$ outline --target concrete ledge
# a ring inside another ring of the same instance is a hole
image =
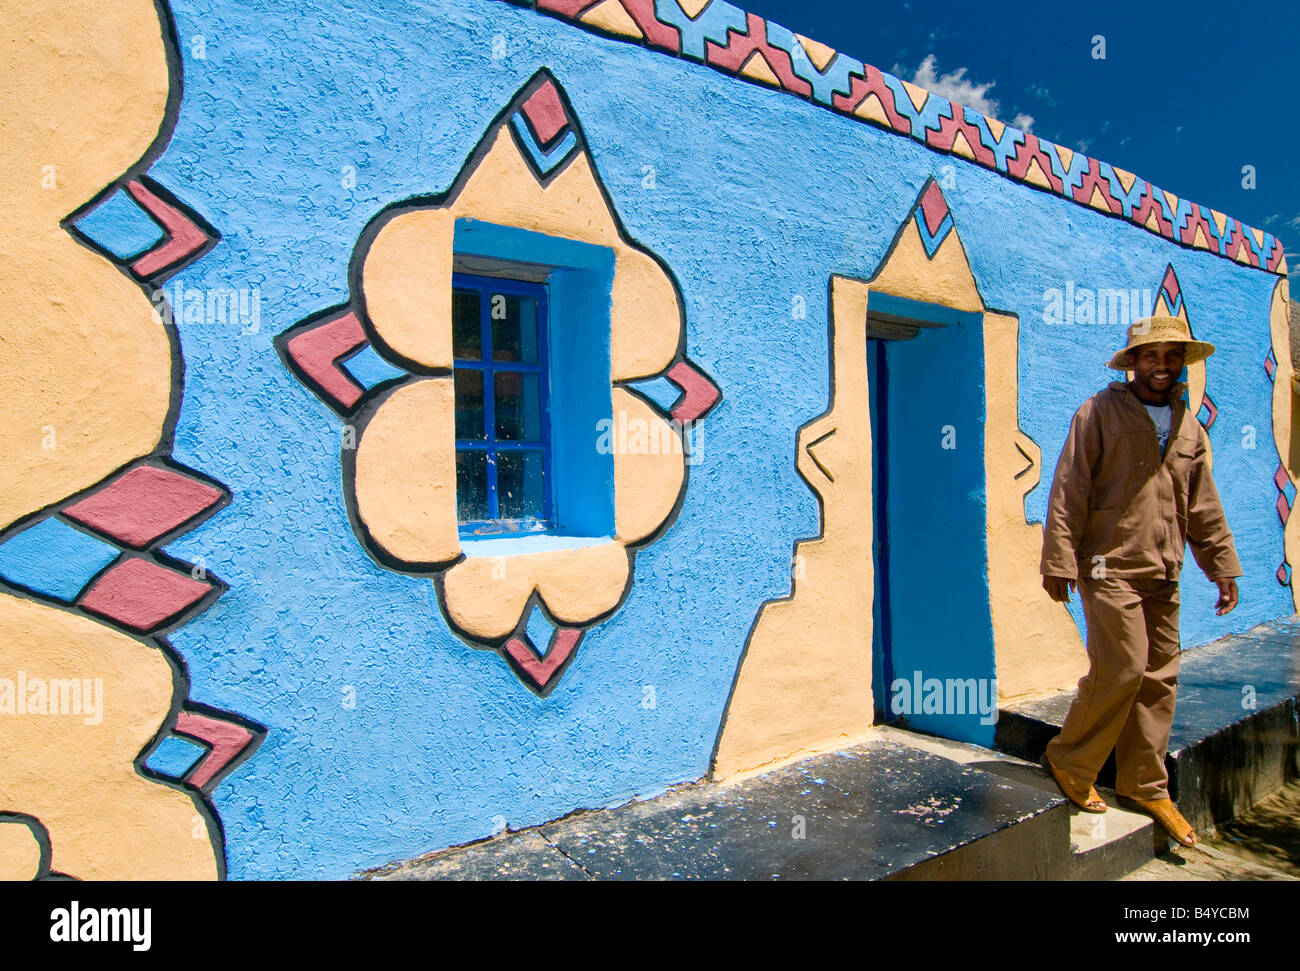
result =
[[[1171,794],[1192,825],[1203,828],[1230,820],[1244,813],[1300,775],[1297,754],[1300,749],[1300,703],[1291,698],[1232,725],[1195,744],[1187,745],[1170,757],[1178,769],[1171,777]]]
[[[381,879],[600,879],[604,880],[739,879],[863,880],[878,879],[1061,879],[1071,875],[1068,805],[1059,795],[983,772],[890,739],[874,738],[868,742],[733,783],[692,785],[649,801],[575,815],[539,827],[361,875]]]
[[[1073,862],[1069,847],[1069,814],[1065,804],[988,835],[961,848],[912,866],[885,879],[904,881],[929,880],[1062,880],[1072,877]]]
[[[1073,880],[1110,880],[1118,878],[1150,862],[1154,855],[1167,849],[1171,841],[1161,832],[1157,832],[1150,817],[1117,807],[1114,792],[1102,789],[1101,794],[1111,808],[1105,814],[1088,814],[1066,802],[1069,820],[1070,865],[1066,877]],[[971,744],[918,734],[888,726],[877,729],[883,735],[994,775],[1059,796],[1059,788],[1039,765]],[[974,879],[997,879],[998,858],[989,865],[972,869],[956,869],[951,866],[935,868],[936,878]],[[1026,841],[1032,846],[1037,834],[1022,824],[1013,831],[1016,839]],[[980,842],[978,850],[997,849],[1003,834],[999,833]],[[1009,853],[1023,852],[1019,846],[1007,848]],[[1054,873],[1049,878],[1061,878]]]

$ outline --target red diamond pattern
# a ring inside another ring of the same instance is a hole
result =
[[[126,545],[143,548],[215,505],[222,497],[222,492],[212,486],[167,468],[145,465],[133,469],[98,492],[66,508],[64,515]]]
[[[143,558],[129,558],[110,568],[96,581],[80,601],[80,606],[88,612],[105,617],[139,633],[151,632],[186,611],[212,590],[212,586]]]

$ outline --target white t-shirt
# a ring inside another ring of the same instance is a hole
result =
[[[1144,403],[1145,408],[1155,424],[1162,453],[1165,449],[1171,428],[1171,405],[1155,405]]]

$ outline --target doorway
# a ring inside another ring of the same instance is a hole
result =
[[[990,746],[997,703],[992,624],[989,601],[984,421],[985,415],[983,316],[873,292],[868,299],[867,332],[868,400],[872,437],[873,560],[875,591],[873,606],[873,702],[878,723],[894,722],[936,735]]]

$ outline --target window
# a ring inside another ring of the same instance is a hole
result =
[[[463,550],[472,554],[498,553],[506,542],[512,550],[559,548],[614,536],[614,457],[599,448],[599,428],[612,417],[610,329],[614,252],[608,247],[463,217],[455,222],[451,286],[458,516]]]
[[[552,463],[548,418],[549,380],[546,349],[547,290],[544,284],[463,274],[453,274],[453,339],[458,519],[468,532],[544,531],[553,526]]]

